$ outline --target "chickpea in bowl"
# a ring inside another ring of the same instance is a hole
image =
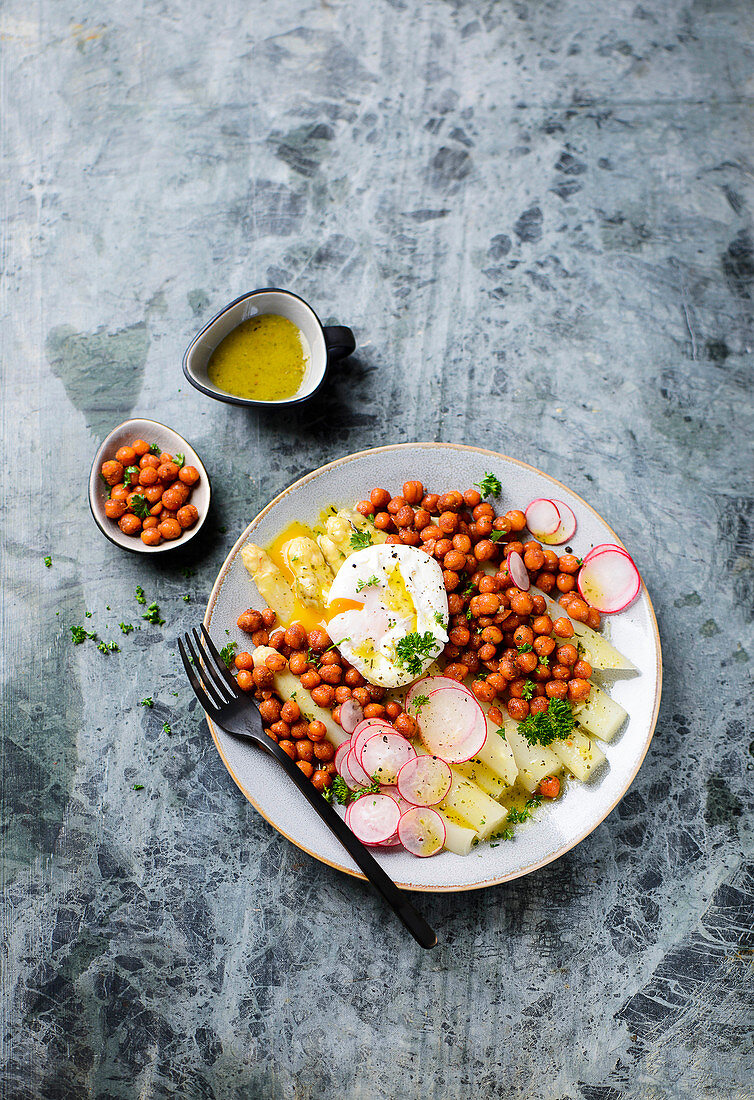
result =
[[[210,497],[210,486],[207,473],[199,457],[187,441],[171,429],[154,421],[140,419],[128,421],[114,429],[102,444],[95,458],[90,475],[89,498],[93,517],[106,537],[123,548],[143,552],[163,552],[177,546],[183,546],[201,527],[207,515]]]

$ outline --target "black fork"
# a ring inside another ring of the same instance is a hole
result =
[[[178,643],[183,664],[192,687],[203,708],[215,723],[231,735],[254,742],[277,760],[279,764],[416,940],[424,948],[433,948],[437,943],[436,934],[338,814],[284,751],[264,733],[261,715],[252,701],[240,690],[202,623],[201,634],[193,628],[193,639],[188,632]]]

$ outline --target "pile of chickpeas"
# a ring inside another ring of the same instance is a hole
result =
[[[107,517],[116,522],[123,533],[135,537],[139,535],[146,546],[158,546],[165,540],[177,540],[199,520],[199,512],[189,499],[200,478],[199,470],[192,466],[179,466],[170,452],[154,453],[147,442],[138,438],[129,445],[119,448],[114,457],[102,464],[101,475],[111,490],[104,509]],[[148,515],[137,515],[134,510],[135,501],[142,513],[148,509]],[[129,484],[124,483],[128,473]],[[137,498],[145,498],[146,504]]]
[[[490,719],[502,722],[501,705],[515,721],[547,709],[550,697],[579,703],[589,697],[592,668],[571,640],[575,631],[569,617],[550,617],[542,594],[517,589],[509,575],[506,559],[513,550],[521,555],[532,582],[546,593],[556,593],[571,618],[598,629],[602,617],[574,592],[580,560],[568,551],[561,555],[525,535],[526,521],[523,511],[511,510],[499,517],[476,489],[427,495],[420,481],[408,481],[399,497],[377,487],[356,509],[387,534],[387,543],[417,546],[440,562],[450,605],[449,641],[444,650],[444,674],[461,682],[471,676],[474,695],[489,705]],[[338,652],[325,628],[306,629],[299,623],[275,630],[276,613],[268,607],[262,611],[247,609],[237,620],[238,627],[249,635],[253,647],[269,646],[276,650],[256,669],[250,652],[239,652],[235,658],[238,686],[258,700],[266,732],[292,758],[320,791],[332,784],[335,748],[327,738],[323,722],[305,720],[295,699],[282,703],[273,692],[274,674],[287,667],[320,707],[330,711],[339,722],[341,705],[351,698],[360,704],[365,717],[382,717],[407,739],[418,734],[417,721],[394,700],[385,701],[386,689],[371,684]],[[482,564],[494,566],[494,574],[481,569]]]

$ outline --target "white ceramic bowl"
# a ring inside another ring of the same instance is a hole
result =
[[[446,851],[423,860],[400,849],[372,852],[396,883],[413,890],[447,891],[480,888],[520,877],[562,856],[592,832],[626,793],[644,758],[655,727],[661,691],[661,653],[656,621],[647,590],[643,585],[638,596],[625,611],[606,617],[606,635],[637,667],[640,675],[606,680],[607,690],[628,712],[630,718],[612,743],[600,746],[609,760],[588,783],[569,781],[561,798],[538,809],[532,823],[517,828],[515,837],[494,847],[484,842],[464,858]],[[503,487],[502,510],[525,507],[532,499],[543,496],[563,500],[575,511],[579,527],[569,544],[580,557],[598,543],[621,541],[584,500],[550,477],[516,460],[476,448],[436,442],[387,446],[344,457],[309,474],[279,495],[250,523],[228,555],[212,591],[204,621],[218,647],[228,641],[226,629],[242,650],[248,646],[248,636],[237,630],[236,619],[245,608],[265,606],[242,563],[239,550],[250,539],[265,547],[295,518],[314,525],[326,504],[353,505],[378,486],[397,494],[406,480],[418,479],[432,492],[469,488],[489,471],[498,477]],[[229,772],[248,799],[277,830],[315,858],[358,877],[364,877],[272,758],[253,746],[230,737],[209,722],[216,746]]]
[[[185,439],[169,427],[149,419],[131,419],[120,424],[110,432],[101,445],[93,461],[89,481],[89,502],[93,518],[105,537],[123,549],[142,554],[159,554],[182,548],[199,532],[207,516],[211,497],[211,486],[207,472],[198,454]],[[106,516],[107,488],[100,473],[103,462],[113,457],[119,448],[130,444],[137,439],[158,444],[162,450],[174,454],[181,453],[185,455],[185,464],[193,466],[199,471],[200,480],[191,493],[190,502],[198,509],[199,517],[195,525],[187,530],[179,539],[164,541],[159,546],[147,546],[139,536],[128,536],[121,531],[117,523]]]

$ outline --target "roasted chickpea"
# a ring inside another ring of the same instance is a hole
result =
[[[416,736],[418,732],[418,725],[415,718],[405,713],[401,712],[393,719],[393,724],[396,731],[406,738],[410,739]]]
[[[447,664],[444,671],[444,675],[459,682],[463,682],[469,672],[468,667],[464,664],[459,662]]]
[[[275,723],[279,721],[281,717],[281,705],[278,699],[273,698],[261,702],[259,708],[260,714],[265,724],[270,727]],[[238,667],[244,670],[248,670],[248,666],[244,664]],[[238,655],[241,656],[249,656],[247,655]]]
[[[591,678],[593,671],[592,665],[584,659],[578,659],[573,666],[573,671],[574,677],[579,679],[588,680]]]
[[[549,776],[542,779],[539,784],[538,789],[540,795],[549,799],[557,798],[560,792],[560,781],[558,777],[553,776]]]
[[[308,721],[300,718],[291,724],[291,739],[298,740],[308,738]]]
[[[110,499],[105,502],[104,509],[106,516],[112,520],[117,520],[121,518],[126,511],[126,503],[122,500],[116,500]]]
[[[314,744],[314,755],[317,760],[321,762],[327,762],[333,759],[335,755],[335,748],[330,741],[325,739]]]
[[[414,510],[411,506],[406,504],[397,511],[393,517],[395,525],[399,528],[412,528],[415,516]]]
[[[335,701],[334,691],[333,687],[325,683],[319,683],[321,684],[311,690],[311,695],[314,702],[319,706],[324,708],[328,708],[332,707]]]
[[[148,466],[140,470],[138,480],[141,487],[149,487],[154,485],[158,482],[157,472],[154,467]]]
[[[430,514],[426,509],[420,508],[415,512],[414,521],[414,527],[417,532],[421,532],[426,527],[431,524],[431,518]]]
[[[311,740],[307,738],[303,738],[296,741],[296,750],[298,759],[311,762],[314,757],[314,746]]]
[[[130,513],[124,513],[118,521],[118,526],[123,533],[130,536],[134,536],[140,533],[142,529],[142,522],[140,518]]]
[[[530,707],[529,702],[521,698],[515,697],[508,700],[506,708],[510,717],[516,721],[523,721],[529,714]]]
[[[351,698],[352,690],[346,685],[341,685],[335,686],[335,701],[339,706],[350,698]]]
[[[248,609],[240,615],[237,621],[237,626],[245,632],[250,633],[261,629],[263,622],[260,612],[253,609]]]
[[[179,472],[179,468],[173,461],[162,463],[157,469],[157,476],[159,481],[166,485],[172,484],[178,476]]]
[[[438,519],[438,525],[443,533],[447,535],[452,535],[457,532],[459,523],[459,518],[457,514],[451,511],[443,511]]]
[[[381,703],[371,702],[364,707],[364,718],[384,718],[386,713],[385,707]]]
[[[149,450],[149,445],[146,441],[139,439],[132,442],[131,446],[134,451],[136,456],[140,457],[146,454]]]
[[[284,635],[285,643],[290,646],[292,650],[300,651],[307,645],[307,634],[305,629],[300,623],[294,623],[286,629]]]
[[[578,702],[588,699],[591,689],[591,685],[587,680],[579,678],[573,678],[568,683],[568,697],[571,702]]]
[[[309,646],[316,652],[324,652],[333,644],[328,632],[320,628],[314,628],[309,633]]]
[[[402,496],[396,496],[390,500],[386,507],[387,512],[394,518],[400,510],[408,504]]]
[[[473,616],[478,617],[493,616],[499,610],[500,602],[498,594],[488,592],[472,598],[470,605]]]
[[[280,718],[276,723],[272,723],[270,727],[273,733],[280,739],[290,739],[291,735],[291,728],[289,724]]]
[[[536,585],[546,594],[550,594],[556,586],[556,577],[554,573],[547,573],[543,572],[539,574],[535,580]]]
[[[182,529],[188,529],[194,525],[198,520],[199,516],[198,510],[194,505],[186,504],[177,510],[176,518]]]
[[[471,688],[474,694],[480,701],[487,702],[493,702],[496,693],[494,689],[484,681],[476,680],[472,682]]]
[[[559,573],[556,577],[556,588],[562,593],[568,593],[575,589],[576,585],[576,580],[572,575],[564,573]]]
[[[422,508],[433,514],[438,511],[439,496],[436,494],[425,494],[422,500]]]
[[[389,534],[385,540],[385,545],[401,545],[402,541],[401,537],[397,534]]]
[[[568,615],[574,620],[579,622],[586,623],[588,619],[589,607],[587,603],[579,597],[575,596],[572,600],[568,608]]]
[[[537,635],[549,635],[552,631],[553,627],[553,623],[551,619],[548,615],[540,615],[532,620],[532,630]]]
[[[463,494],[463,499],[466,507],[472,509],[478,506],[482,500],[481,494],[475,489],[467,489]]]
[[[250,653],[243,651],[235,655],[234,664],[237,670],[242,670],[252,671],[254,667],[253,657]],[[268,723],[277,720],[277,716],[268,720],[264,713],[261,717]]]
[[[251,641],[255,647],[264,646],[269,644],[269,635],[268,631],[264,629],[254,631],[251,635]]]
[[[601,614],[595,608],[589,607],[586,621],[590,628],[597,630],[601,627]]]
[[[184,486],[172,486],[163,492],[161,500],[164,508],[177,514],[178,510],[184,505],[186,498],[183,493],[187,492]]]
[[[536,696],[529,701],[530,714],[534,715],[538,713],[541,713],[547,710],[549,701],[545,696]]]
[[[556,636],[564,638],[572,637],[574,633],[574,629],[570,619],[566,617],[563,617],[556,620],[553,624],[553,632]]]
[[[132,465],[135,461],[137,456],[135,450],[130,446],[124,446],[116,450],[115,459],[125,467]]]
[[[487,539],[483,539],[474,546],[474,556],[479,561],[489,561],[495,556],[496,550],[495,544],[491,541]]]
[[[527,651],[516,655],[515,663],[522,672],[529,674],[533,672],[537,667],[539,660],[537,654],[532,651]]]
[[[297,676],[301,676],[309,670],[310,666],[306,651],[296,651],[290,653],[289,662],[289,668],[292,673]]]
[[[571,669],[566,665],[558,663],[553,663],[550,667],[549,671],[551,679],[559,680],[563,680],[567,681],[571,676]]]
[[[240,670],[237,676],[236,681],[240,689],[246,692],[251,692],[255,687],[252,674],[249,670]]]
[[[316,720],[309,723],[308,730],[308,736],[312,742],[320,742],[324,740],[327,732],[325,724],[318,720]]]
[[[578,659],[578,650],[572,643],[566,643],[559,646],[556,651],[555,658],[560,665],[569,666],[573,666]]]
[[[159,525],[158,530],[162,537],[167,540],[173,540],[179,538],[182,533],[182,529],[176,518],[168,518],[162,520]]]
[[[272,689],[274,681],[273,672],[265,665],[254,667],[253,673],[254,683],[261,689]]]
[[[375,510],[374,505],[369,501],[359,501],[356,506],[356,510],[365,517],[375,515]]]
[[[345,683],[352,688],[362,687],[365,682],[358,670],[354,668],[347,668],[345,675]]]
[[[514,632],[514,644],[518,647],[527,645],[532,646],[534,641],[534,634],[531,628],[525,625],[519,625]]]
[[[546,695],[550,698],[565,699],[568,693],[568,689],[566,681],[562,680],[552,679],[545,684],[545,689]]]
[[[156,546],[161,544],[162,538],[158,529],[154,527],[141,530],[141,539],[144,544],[148,546]]]
[[[138,464],[141,470],[147,467],[159,468],[160,462],[158,457],[150,453],[145,453],[139,460]]]
[[[377,511],[384,511],[391,499],[391,495],[386,489],[376,488],[370,492],[370,500],[372,504]]]
[[[441,495],[438,499],[438,506],[441,513],[446,511],[455,512],[459,511],[464,505],[463,495],[457,491],[450,491]]]
[[[101,469],[102,476],[108,485],[114,486],[121,482],[123,478],[124,472],[123,464],[115,460],[110,460],[103,463]]]
[[[146,530],[153,528],[157,528],[159,524],[159,519],[156,517],[151,515],[143,521],[143,529]]]
[[[334,687],[340,684],[343,676],[343,669],[339,664],[331,663],[326,665],[322,665],[319,670],[319,674],[322,682]]]
[[[297,766],[307,778],[311,779],[314,772],[314,765],[309,761],[300,759],[296,761]]]
[[[531,572],[537,572],[542,569],[544,562],[544,556],[541,549],[538,544],[534,543],[526,546],[523,557],[525,567]]]
[[[281,739],[278,743],[280,748],[293,760],[296,760],[296,747],[294,742],[287,739]]]
[[[311,778],[312,783],[319,792],[331,786],[332,779],[329,773],[323,769],[316,769]]]
[[[555,640],[547,636],[538,635],[533,642],[533,647],[538,656],[547,657],[552,653],[556,646]]]
[[[321,679],[317,670],[310,668],[302,674],[300,678],[303,687],[310,691],[321,685]]]
[[[510,510],[505,513],[504,518],[509,522],[509,530],[515,532],[522,532],[526,527],[526,517],[523,511],[519,510]]]

